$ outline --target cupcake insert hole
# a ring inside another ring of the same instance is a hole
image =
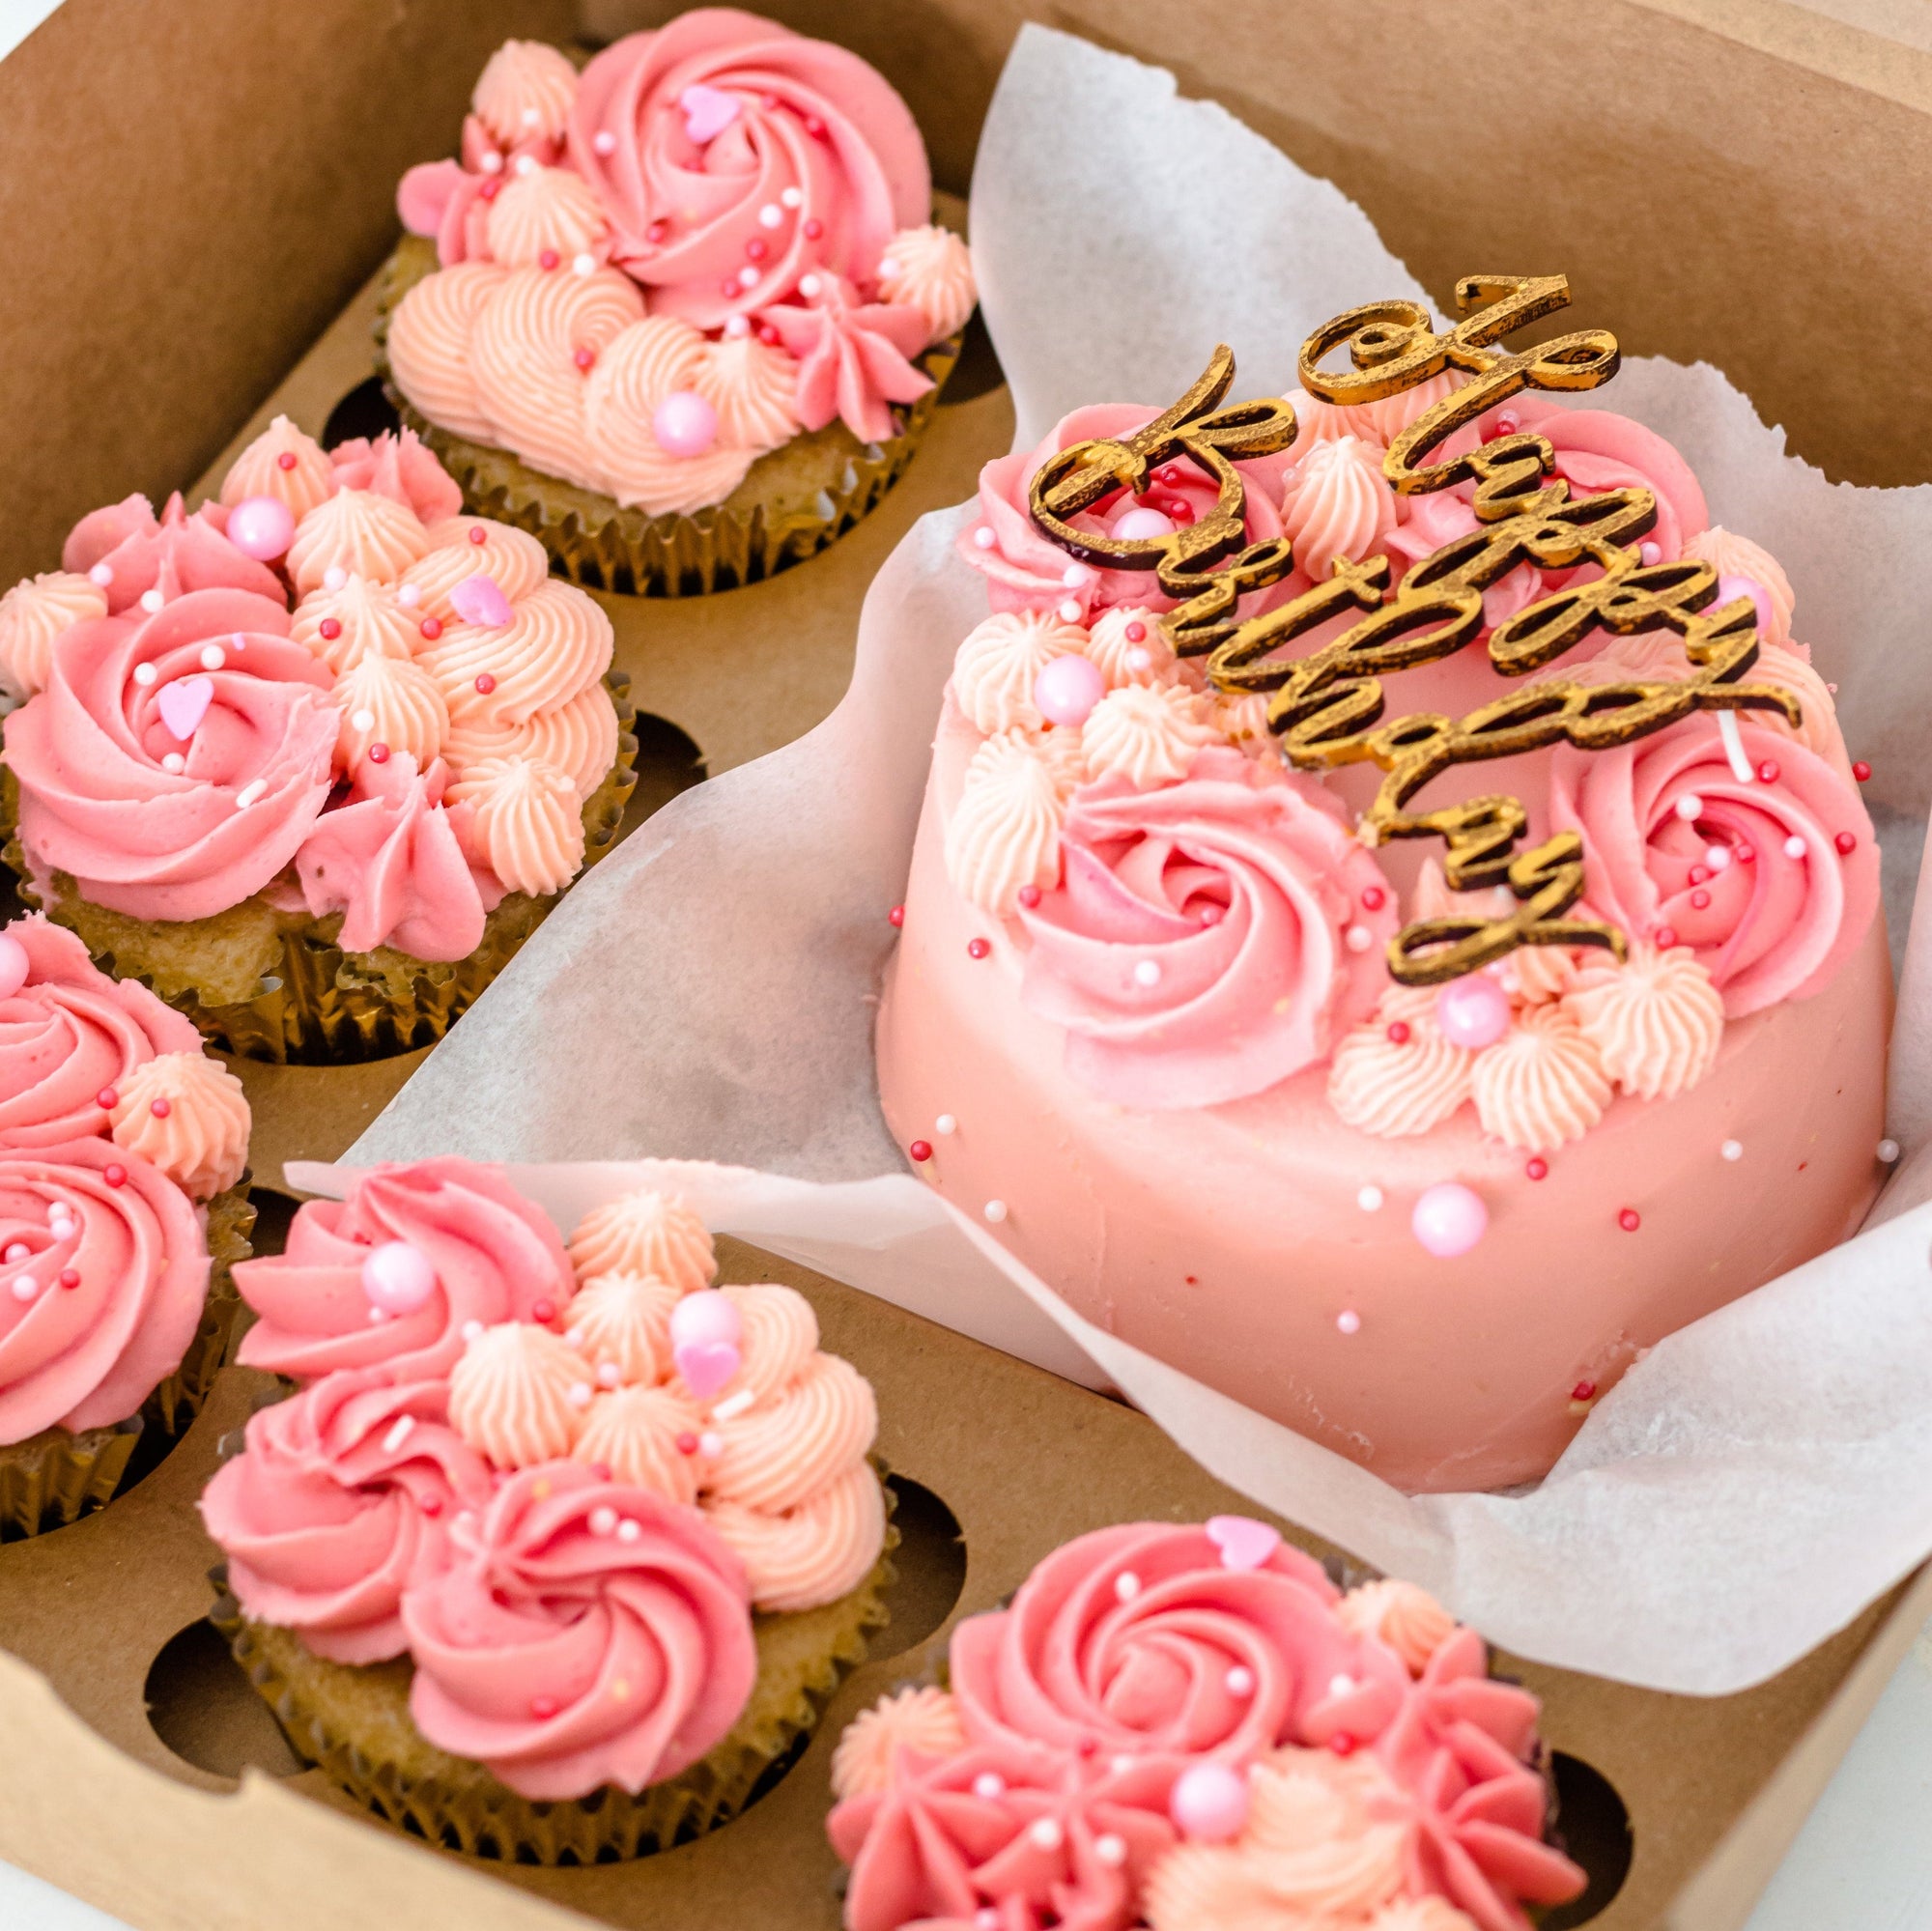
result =
[[[291,1746],[270,1711],[246,1679],[219,1632],[204,1617],[177,1632],[156,1655],[145,1680],[144,1700],[149,1722],[156,1737],[175,1756],[204,1772],[237,1780],[244,1768],[252,1766],[277,1777],[295,1775],[308,1767]]]
[[[924,1486],[897,1472],[886,1477],[894,1497],[893,1522],[901,1538],[892,1556],[896,1577],[885,1597],[891,1620],[871,1636],[869,1658],[874,1661],[905,1653],[923,1642],[945,1623],[961,1595],[966,1576],[966,1545],[958,1519],[945,1500]]]
[[[372,440],[384,433],[395,433],[401,426],[400,415],[386,395],[383,377],[371,375],[341,397],[328,415],[321,440],[326,450],[359,437]]]
[[[1569,1904],[1551,1911],[1540,1920],[1542,1931],[1568,1931],[1595,1920],[1613,1902],[1628,1876],[1634,1854],[1634,1835],[1626,1804],[1608,1779],[1589,1763],[1559,1749],[1551,1753],[1550,1768],[1556,1793],[1554,1826],[1568,1855],[1590,1874],[1587,1890]]]

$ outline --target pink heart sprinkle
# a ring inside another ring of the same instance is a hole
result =
[[[687,1342],[673,1349],[674,1366],[694,1397],[702,1403],[726,1385],[739,1371],[741,1360],[740,1350],[732,1344],[718,1342]]]
[[[1282,1541],[1280,1532],[1270,1525],[1253,1519],[1236,1516],[1218,1516],[1208,1519],[1205,1526],[1208,1538],[1219,1549],[1223,1565],[1232,1570],[1254,1570],[1264,1566]]]
[[[156,705],[163,724],[178,741],[185,742],[190,739],[207,713],[213,696],[213,681],[206,674],[170,682],[157,693]]]
[[[696,146],[704,146],[733,122],[741,111],[741,102],[735,95],[699,83],[686,87],[679,98],[679,104],[685,116],[687,135]]]
[[[463,620],[475,626],[497,628],[506,626],[512,621],[513,613],[510,604],[496,581],[486,574],[475,574],[458,582],[449,593],[450,606]]]

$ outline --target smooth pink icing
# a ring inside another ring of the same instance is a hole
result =
[[[763,320],[800,365],[794,410],[806,430],[821,429],[837,416],[863,441],[884,442],[897,431],[888,403],[911,403],[933,388],[933,382],[909,359],[926,345],[930,329],[922,311],[912,307],[863,300],[850,283],[829,273],[819,274],[815,291],[794,301],[774,303],[763,312]]]
[[[1776,764],[1777,780],[1740,781],[1730,768],[1716,721],[1700,715],[1627,747],[1588,753],[1560,746],[1551,758],[1551,827],[1584,835],[1588,903],[1631,934],[1655,941],[1660,927],[1673,929],[1724,995],[1726,1017],[1736,1019],[1784,1001],[1810,998],[1833,980],[1862,943],[1880,902],[1880,861],[1875,836],[1855,784],[1792,738],[1747,723],[1740,729],[1753,770]],[[1752,851],[1752,860],[1711,872],[1705,857],[1713,846]],[[1677,815],[1679,800],[1695,797],[1703,807],[1690,821]],[[1807,856],[1788,857],[1785,843],[1802,838]],[[1848,854],[1835,848],[1840,834],[1857,840]]]
[[[571,1800],[610,1783],[634,1792],[677,1774],[710,1750],[737,1720],[758,1668],[742,1568],[696,1513],[567,1462],[543,1464],[505,1481],[485,1513],[456,1530],[460,1556],[444,1573],[404,1595],[401,1613],[415,1666],[410,1712],[424,1736],[441,1747],[481,1762],[513,1790],[534,1800]],[[639,1526],[636,1535],[596,1534],[590,1518],[602,1509]]]
[[[372,441],[362,437],[339,443],[330,452],[335,489],[373,490],[410,507],[426,526],[456,515],[462,510],[462,491],[413,431],[406,427],[396,433],[384,432]]]
[[[346,1200],[306,1202],[295,1216],[284,1254],[240,1263],[234,1272],[243,1298],[259,1317],[237,1352],[241,1363],[309,1381],[340,1369],[384,1366],[395,1380],[445,1376],[463,1349],[465,1325],[534,1319],[540,1304],[560,1315],[574,1292],[575,1279],[554,1224],[489,1167],[447,1157],[372,1171],[358,1179]],[[395,1240],[407,1241],[427,1256],[438,1276],[438,1289],[419,1310],[374,1323],[360,1278],[369,1248]]]
[[[75,1432],[125,1421],[180,1363],[196,1330],[209,1287],[210,1262],[197,1211],[178,1185],[145,1162],[98,1137],[0,1153],[0,1250],[24,1244],[28,1258],[0,1264],[0,1443],[17,1443],[54,1425]],[[23,1301],[14,1290],[23,1279],[35,1282],[37,1292]],[[59,1280],[69,1270],[80,1277],[71,1289]]]
[[[734,314],[751,314],[790,294],[814,269],[869,286],[895,232],[928,219],[931,189],[923,144],[907,107],[885,80],[857,56],[736,9],[707,8],[687,13],[658,31],[628,35],[595,57],[581,75],[569,126],[569,159],[595,189],[614,233],[613,258],[650,291],[650,308],[715,329]],[[739,103],[731,123],[700,148],[689,138],[681,98],[694,85],[725,93]],[[751,288],[722,286],[747,265],[749,241],[766,249]],[[765,207],[781,209],[777,226],[760,224]],[[611,136],[609,155],[598,153],[598,135]],[[795,210],[782,204],[788,188],[800,197]]]
[[[1372,1010],[1386,980],[1380,951],[1397,927],[1394,895],[1374,858],[1351,838],[1335,801],[1310,780],[1258,766],[1236,751],[1218,747],[1199,753],[1186,780],[1139,793],[1120,778],[1101,781],[1074,794],[1062,830],[1064,882],[1019,917],[1031,941],[1021,997],[1028,1009],[1066,1029],[1066,1073],[1099,1097],[1123,1105],[1167,1109],[1210,1105],[1264,1091],[1326,1055],[1340,1032]],[[1350,928],[1366,935],[1351,948],[1344,936]]]
[[[71,932],[36,915],[11,922],[3,931],[25,950],[31,967],[23,987],[0,1003],[0,1148],[38,1148],[108,1131],[109,1116],[99,1097],[135,1068],[162,1054],[201,1052],[201,1037],[190,1021],[135,980],[114,980],[94,965],[83,943]]]
[[[228,1584],[251,1619],[297,1630],[314,1653],[346,1663],[369,1663],[401,1655],[407,1647],[398,1608],[404,1590],[440,1573],[449,1562],[449,1526],[460,1509],[484,1509],[493,1493],[490,1469],[446,1424],[447,1388],[440,1379],[392,1384],[384,1374],[365,1372],[333,1373],[294,1397],[259,1410],[246,1424],[244,1451],[218,1468],[199,1505],[208,1532],[229,1556]]]
[[[1081,621],[1113,605],[1141,605],[1165,611],[1173,601],[1160,595],[1150,573],[1102,571],[1070,585],[1065,579],[1073,559],[1036,529],[1027,508],[1027,493],[1033,475],[1049,456],[1079,441],[1122,436],[1151,420],[1158,411],[1130,405],[1095,405],[1071,412],[1032,452],[996,459],[981,468],[979,495],[980,520],[962,533],[957,546],[960,558],[986,577],[988,600],[994,611],[1055,609],[1071,602]],[[1255,543],[1283,535],[1280,508],[1284,457],[1237,465],[1247,482],[1246,525],[1248,540]],[[1189,521],[1212,505],[1216,494],[1210,479],[1188,462],[1162,468],[1152,487],[1134,502],[1155,508],[1177,500],[1187,505]],[[1134,503],[1116,497],[1073,520],[1074,527],[1101,532]],[[977,540],[980,528],[991,530],[994,540],[988,547]]]
[[[277,600],[283,597],[282,583],[270,568],[237,550],[226,538],[227,508],[216,502],[204,503],[191,517],[185,512],[180,493],[170,497],[158,521],[146,497],[136,495],[85,516],[69,535],[63,550],[63,568],[80,574],[106,571],[106,581],[95,578],[106,595],[110,616],[134,609],[142,595],[160,585],[170,597],[198,589],[232,588]]]
[[[497,881],[471,868],[442,797],[451,772],[440,758],[421,774],[406,753],[395,753],[384,764],[365,759],[346,798],[318,820],[296,854],[297,870],[309,910],[318,917],[344,912],[339,943],[350,951],[391,946],[423,961],[464,959],[481,943],[486,910],[501,897]]]
[[[181,594],[151,616],[99,619],[75,627],[57,654],[46,690],[5,721],[5,752],[20,786],[20,836],[33,869],[70,873],[86,898],[139,919],[190,920],[220,913],[268,884],[292,859],[327,800],[337,718],[327,697],[331,673],[289,636],[290,616],[281,602],[236,588],[212,588]],[[205,678],[213,691],[204,718],[185,744],[164,724],[160,696],[171,683]],[[170,753],[185,755],[185,770],[170,774],[161,762]],[[141,665],[153,665],[157,679],[143,686],[133,674]],[[220,667],[205,667],[204,651],[221,651]]]

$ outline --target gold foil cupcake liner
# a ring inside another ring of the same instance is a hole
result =
[[[111,1501],[133,1472],[145,1472],[197,1417],[226,1358],[241,1303],[231,1273],[234,1264],[248,1257],[255,1211],[244,1181],[208,1203],[207,1239],[212,1263],[210,1290],[198,1327],[179,1367],[152,1392],[136,1414],[119,1423],[71,1434],[57,1427],[0,1449],[0,1539],[16,1540],[67,1525]]]
[[[867,1658],[868,1634],[889,1620],[883,1596],[895,1575],[889,1554],[898,1536],[889,1525],[885,1552],[859,1589],[820,1609],[753,1618],[760,1668],[746,1710],[715,1749],[675,1776],[634,1795],[610,1785],[577,1801],[535,1801],[517,1796],[481,1765],[440,1750],[423,1739],[408,1716],[409,1660],[355,1668],[315,1657],[292,1630],[252,1622],[227,1591],[224,1567],[211,1572],[219,1593],[211,1617],[297,1751],[349,1795],[398,1828],[468,1855],[550,1865],[608,1861],[656,1853],[700,1836],[745,1810],[812,1734],[841,1681]]]
[[[954,334],[914,358],[935,385],[912,405],[894,406],[899,432],[884,444],[861,444],[840,422],[805,434],[759,458],[725,502],[690,513],[654,516],[530,468],[507,451],[462,438],[426,420],[389,382],[386,389],[402,419],[434,452],[462,489],[467,511],[523,528],[543,543],[557,569],[583,587],[621,593],[673,597],[707,594],[761,581],[823,550],[876,508],[909,464],[960,354],[964,334]],[[407,236],[385,268],[377,326],[380,367],[387,378],[387,318],[410,287],[438,267],[434,243]]]
[[[466,959],[427,963],[386,947],[368,953],[347,953],[334,941],[341,920],[275,910],[260,895],[210,920],[174,923],[135,920],[84,900],[64,874],[43,908],[50,919],[77,932],[98,965],[116,978],[137,980],[190,1018],[213,1044],[246,1058],[279,1063],[342,1064],[384,1058],[436,1042],[499,973],[562,895],[510,894],[486,917],[483,941]],[[636,780],[637,736],[626,673],[612,671],[606,679],[619,717],[618,753],[611,770],[584,806],[585,870],[613,845]],[[8,771],[0,805],[9,834],[4,858],[17,874],[22,903],[41,903],[17,834],[17,784]]]

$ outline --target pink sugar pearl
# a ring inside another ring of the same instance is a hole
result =
[[[704,397],[692,390],[675,390],[664,397],[652,414],[652,429],[655,440],[668,455],[691,459],[707,453],[717,444],[718,425],[715,409]]]
[[[1248,1782],[1235,1769],[1217,1762],[1203,1762],[1191,1766],[1174,1782],[1169,1804],[1170,1816],[1183,1837],[1202,1842],[1224,1842],[1236,1837],[1246,1823],[1249,1806]]]
[[[1482,1198],[1466,1186],[1453,1181],[1431,1186],[1416,1200],[1411,1222],[1413,1235],[1426,1251],[1437,1258],[1453,1258],[1472,1250],[1482,1238],[1487,1229],[1488,1211]]]
[[[735,1347],[741,1338],[741,1320],[737,1309],[724,1293],[715,1290],[703,1290],[683,1297],[672,1310],[668,1328],[674,1348],[724,1346]]]
[[[1755,607],[1757,627],[1761,635],[1769,635],[1773,627],[1775,611],[1769,593],[1763,584],[1751,578],[1740,575],[1721,575],[1719,580],[1716,597],[1710,609],[1718,609],[1741,597],[1750,597]]]
[[[0,933],[0,999],[11,998],[22,988],[30,974],[30,960],[24,946],[9,933]]]
[[[1111,527],[1111,536],[1123,541],[1142,541],[1172,533],[1177,526],[1172,519],[1159,510],[1145,506],[1136,506],[1122,513]]]
[[[372,1306],[393,1316],[408,1315],[428,1303],[437,1286],[437,1272],[427,1256],[414,1245],[401,1240],[386,1242],[373,1249],[361,1266],[361,1288]]]
[[[1037,676],[1033,694],[1036,706],[1046,721],[1065,727],[1080,727],[1105,694],[1105,681],[1097,666],[1080,654],[1065,654],[1051,661]]]
[[[1507,1032],[1510,1022],[1509,998],[1497,981],[1486,974],[1474,973],[1446,982],[1438,992],[1435,1005],[1436,1023],[1444,1037],[1457,1046],[1476,1051],[1495,1043]]]
[[[230,509],[226,526],[228,541],[244,554],[258,561],[270,562],[286,554],[296,530],[296,519],[290,506],[275,497],[260,496],[244,498]]]

